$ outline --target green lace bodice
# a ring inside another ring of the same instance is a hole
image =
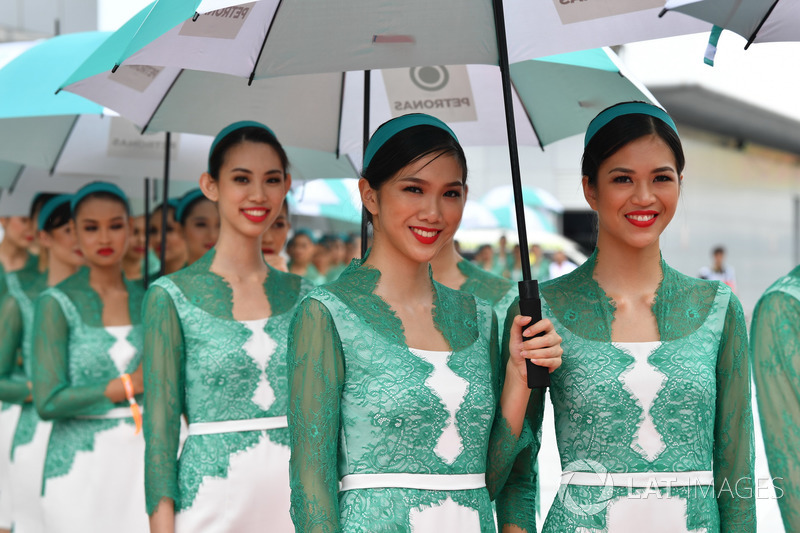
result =
[[[37,333],[33,343],[33,397],[38,412],[44,419],[64,419],[79,416],[103,414],[115,407],[127,407],[127,400],[115,405],[103,394],[108,383],[123,374],[109,354],[112,348],[119,341],[102,323],[103,304],[100,297],[89,284],[89,269],[83,268],[59,284],[44,291],[36,303],[34,317],[34,326]],[[124,341],[130,344],[136,352],[123,371],[130,373],[138,367],[141,361],[142,329],[140,320],[143,291],[138,283],[125,280],[132,326]]]
[[[344,531],[408,529],[409,510],[428,506],[449,496],[461,504],[479,510],[489,519],[481,529],[494,531],[486,491],[423,491],[408,489],[354,490],[338,493],[338,481],[343,475],[365,473],[411,473],[444,474],[485,472],[490,493],[502,486],[516,452],[531,438],[527,432],[516,440],[497,407],[502,379],[497,351],[497,324],[490,303],[434,283],[434,323],[452,349],[444,367],[438,367],[412,353],[406,344],[402,323],[385,301],[374,293],[381,273],[357,260],[335,282],[316,289],[300,304],[290,331],[289,363],[291,391],[289,417],[293,453],[291,462],[292,516],[298,531]],[[433,384],[443,371],[468,387],[454,416],[462,446],[457,456],[447,455],[436,447],[450,416]]]
[[[505,314],[519,293],[515,283],[507,279],[484,270],[463,258],[458,264],[458,268],[467,279],[459,289],[474,295],[490,302],[498,318],[498,323],[504,323]]]
[[[796,449],[800,441],[800,265],[776,282],[762,295],[755,308],[751,328],[751,340],[753,368],[760,418],[770,472],[775,484],[778,501],[786,531],[800,531],[800,457]]]
[[[563,339],[563,365],[551,375],[551,392],[562,468],[582,471],[580,460],[591,460],[611,472],[651,472],[714,471],[715,490],[689,494],[684,489],[674,491],[687,500],[687,529],[706,527],[711,531],[755,532],[752,413],[750,403],[749,357],[744,317],[738,300],[725,285],[691,278],[676,271],[662,261],[663,280],[659,286],[653,308],[662,341],[647,358],[648,368],[657,375],[660,383],[647,413],[632,380],[635,359],[625,346],[611,342],[611,325],[614,318],[614,304],[592,277],[597,253],[576,271],[541,285],[543,316],[552,320]],[[582,526],[589,531],[605,531],[605,514],[600,512],[583,517],[572,512],[557,498],[545,523],[545,531],[574,531]],[[599,503],[602,487],[568,487],[571,498],[589,505]],[[532,395],[528,416],[533,427],[540,427],[543,410],[543,394]],[[647,414],[660,440],[658,447],[646,447],[639,438]],[[615,486],[612,498],[623,496],[628,488]],[[738,482],[738,491],[729,490]]]
[[[234,320],[232,313],[233,294],[227,281],[209,270],[215,254],[211,251],[193,265],[156,281],[148,291],[145,300],[145,383],[147,414],[144,427],[147,447],[145,466],[147,509],[151,514],[162,498],[172,498],[178,511],[190,507],[204,476],[226,477],[230,456],[258,444],[261,432],[246,432],[190,436],[177,462],[181,414],[185,414],[189,423],[250,419],[286,415],[288,401],[288,389],[286,373],[286,347],[289,324],[297,303],[313,286],[301,277],[270,268],[263,288],[271,308],[271,315],[263,320],[241,322]],[[268,438],[280,444],[288,445],[288,429],[276,429],[268,431]]]
[[[6,274],[7,293],[0,303],[0,322],[3,326],[3,334],[0,338],[0,402],[23,403],[30,393],[28,383],[32,378],[30,359],[30,349],[34,330],[32,326],[34,309],[34,302],[38,295],[46,287],[46,275],[38,273],[34,268]]]

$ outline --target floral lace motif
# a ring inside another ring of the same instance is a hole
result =
[[[498,323],[504,323],[506,313],[512,303],[518,297],[518,291],[515,284],[509,280],[486,271],[465,259],[460,261],[457,265],[462,274],[467,278],[458,290],[467,292],[490,302],[498,318]]]
[[[486,472],[488,490],[501,486],[520,441],[524,446],[529,441],[515,437],[495,408],[499,393],[496,321],[489,303],[432,282],[434,294],[434,322],[454,351],[446,362],[449,369],[469,383],[467,394],[456,415],[456,424],[465,449],[450,464],[438,456],[434,449],[449,416],[443,404],[425,383],[434,366],[409,352],[404,338],[402,324],[386,302],[374,294],[381,273],[355,260],[336,282],[314,290],[298,309],[290,335],[290,425],[293,452],[291,473],[293,518],[298,531],[384,531],[407,530],[410,511],[441,502],[448,496],[479,512],[485,530],[494,532],[487,491],[416,491],[408,489],[364,489],[338,493],[338,477],[358,473],[418,473],[451,474]]]
[[[263,288],[272,312],[264,327],[264,333],[272,340],[273,354],[257,354],[267,362],[264,371],[244,347],[253,334],[246,325],[233,319],[231,287],[223,278],[209,270],[214,256],[213,249],[192,266],[156,281],[148,292],[145,303],[147,335],[145,346],[146,403],[159,407],[149,409],[145,422],[146,452],[146,491],[148,512],[152,513],[162,498],[173,498],[176,511],[189,509],[203,480],[208,477],[227,478],[231,455],[253,447],[265,437],[276,443],[289,446],[288,429],[190,436],[176,462],[181,414],[186,414],[189,423],[250,419],[285,415],[287,409],[286,344],[292,312],[299,301],[312,287],[310,283],[297,276],[270,269]],[[264,377],[275,394],[275,401],[265,410],[252,399]]]
[[[649,461],[631,445],[643,418],[643,410],[619,378],[633,365],[633,356],[610,343],[615,306],[592,277],[597,253],[572,273],[541,285],[544,315],[552,320],[563,339],[563,365],[551,375],[551,391],[562,467],[569,469],[572,462],[583,458],[595,461],[611,472],[714,470],[716,498],[687,494],[687,529],[709,527],[708,531],[755,531],[752,426],[746,334],[741,306],[726,286],[684,276],[662,262],[663,277],[653,306],[662,344],[647,358],[648,363],[667,378],[649,410],[659,434],[664,438],[665,450]],[[573,512],[557,499],[546,521],[544,531],[573,531],[583,528],[605,532],[604,510],[587,517]],[[590,506],[599,503],[599,488],[570,486],[567,492],[575,500]],[[536,431],[541,423],[542,396],[532,396],[528,419]],[[739,493],[731,495],[722,490],[740,480]]]
[[[770,472],[779,497],[778,502],[786,531],[800,531],[800,460],[796,448],[800,438],[800,351],[800,265],[791,272],[778,280],[766,291],[757,304],[753,316],[750,341],[752,349],[754,380],[756,386],[760,418]]]

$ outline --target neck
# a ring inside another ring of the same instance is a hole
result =
[[[394,247],[387,243],[380,233],[376,232],[373,246],[366,263],[380,271],[381,277],[376,292],[390,302],[423,302],[431,298],[431,284],[428,272],[428,262],[420,263],[402,254]]]
[[[432,259],[431,264],[435,280],[451,288],[458,290],[464,282],[465,278],[458,267],[458,263],[463,259],[453,246],[451,241]]]
[[[629,293],[646,294],[654,293],[662,279],[661,258],[658,240],[646,248],[634,248],[612,241],[601,234],[598,238],[598,246],[597,260],[593,276],[608,295]]]
[[[15,245],[8,239],[4,239],[0,244],[0,262],[7,271],[12,271],[23,267],[28,258],[28,252],[26,248],[20,248]]]
[[[216,251],[212,266],[214,271],[222,275],[235,275],[241,277],[251,274],[264,275],[267,269],[261,250],[261,235],[253,238],[234,231],[223,224],[217,243],[215,247]]]
[[[138,279],[142,277],[142,263],[140,259],[130,257],[126,256],[123,260],[123,270],[127,278],[132,280],[134,279]]]
[[[94,265],[90,265],[89,278],[89,284],[96,292],[101,293],[106,290],[111,290],[124,289],[125,287],[123,280],[122,262],[105,267],[101,267]]]
[[[51,254],[48,271],[47,272],[47,282],[48,286],[54,286],[75,273],[78,268],[77,266],[60,261],[55,256]]]

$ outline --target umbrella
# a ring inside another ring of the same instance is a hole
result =
[[[291,215],[323,217],[355,224],[359,224],[361,219],[361,202],[357,179],[352,178],[319,179],[293,185],[291,194],[288,199]]]
[[[800,0],[668,0],[661,14],[662,17],[667,11],[680,12],[714,24],[711,34],[705,60],[708,64],[713,65],[718,39],[723,28],[732,31],[747,39],[745,50],[753,43],[795,41],[800,40]]]
[[[459,229],[467,230],[480,229],[493,229],[501,226],[497,218],[491,211],[491,210],[475,200],[467,200],[465,204],[463,213]]]
[[[543,189],[531,187],[523,186],[521,190],[522,194],[522,201],[524,205],[533,208],[539,208],[550,211],[554,213],[563,213],[564,209],[562,204],[550,193]],[[493,188],[483,195],[480,200],[482,204],[491,209],[496,209],[508,206],[513,205],[514,201],[513,191],[511,185],[501,185]]]

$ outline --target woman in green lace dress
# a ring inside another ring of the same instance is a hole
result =
[[[10,457],[12,462],[9,474],[11,502],[11,516],[15,533],[44,533],[41,502],[41,482],[51,424],[40,420],[31,401],[32,363],[31,348],[35,332],[33,321],[35,299],[49,286],[54,286],[76,272],[84,262],[70,223],[70,195],[60,195],[47,200],[37,218],[37,225],[42,253],[46,254],[48,269],[40,275],[37,270],[24,270],[8,274],[9,293],[0,306],[0,321],[5,327],[0,344],[0,400],[17,402],[22,405],[20,417],[14,432]]]
[[[786,532],[800,531],[800,456],[797,450],[797,443],[800,436],[800,265],[770,286],[758,301],[754,311],[751,328],[751,342],[754,376],[761,424],[770,473],[774,480],[779,505]]]
[[[573,272],[541,285],[543,315],[551,318],[563,340],[563,365],[551,375],[550,390],[563,473],[561,486],[544,524],[544,532],[666,532],[755,532],[755,494],[748,344],[741,304],[726,285],[685,276],[668,266],[661,257],[658,239],[676,213],[685,159],[674,122],[662,109],[646,103],[628,102],[604,110],[590,123],[586,136],[582,170],[584,196],[599,218],[597,248],[589,260]],[[533,393],[529,413],[532,427],[541,426],[543,393]]]
[[[496,317],[489,302],[439,284],[431,278],[429,262],[458,229],[466,194],[466,161],[456,137],[444,123],[427,115],[413,114],[394,119],[379,127],[368,145],[360,190],[374,227],[374,245],[364,261],[354,260],[336,281],[315,289],[300,305],[290,331],[290,402],[292,513],[298,533],[346,531],[492,532],[495,526],[490,498],[502,485],[518,449],[531,439],[523,426],[524,412],[530,392],[525,383],[523,357],[535,358],[552,369],[560,363],[559,339],[546,320],[528,328],[546,336],[511,346],[509,364],[503,367],[498,356]],[[521,336],[521,316],[514,323],[515,339]]]
[[[140,312],[143,293],[141,284],[127,281],[122,274],[122,263],[130,236],[129,209],[125,194],[113,183],[95,182],[81,188],[71,199],[72,225],[87,266],[42,294],[35,304],[32,375],[34,405],[42,419],[53,421],[44,467],[42,490],[44,531],[71,532],[141,532],[148,526],[144,508],[143,473],[144,440],[138,430],[141,420],[136,397],[142,393]]]
[[[273,132],[256,122],[238,122],[223,129],[212,144],[207,172],[199,179],[204,195],[218,204],[221,221],[220,237],[215,248],[189,267],[156,281],[147,292],[144,309],[145,324],[146,480],[147,505],[152,533],[171,532],[227,531],[239,533],[271,531],[278,533],[292,531],[289,509],[289,439],[286,418],[287,403],[286,348],[288,325],[298,302],[312,287],[300,277],[266,266],[261,251],[261,235],[277,217],[291,183],[286,155]],[[178,459],[181,415],[188,419],[188,436]]]

